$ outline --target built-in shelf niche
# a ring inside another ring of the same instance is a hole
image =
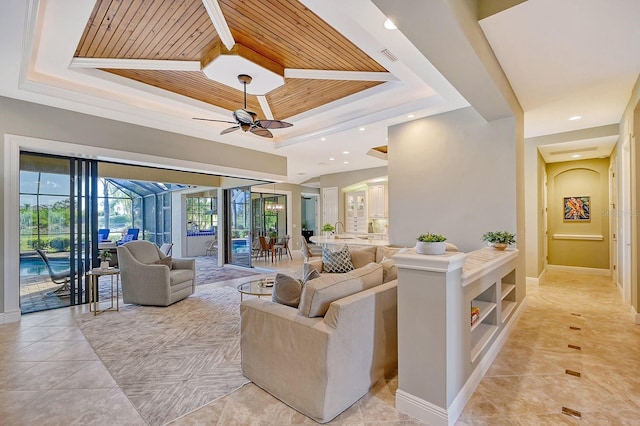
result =
[[[480,311],[478,320],[471,326],[471,362],[474,362],[477,357],[490,341],[494,334],[498,331],[497,318],[497,304],[496,299],[497,283],[494,283],[486,289],[472,300],[471,305],[479,308]]]
[[[500,301],[501,305],[501,322],[504,323],[509,317],[514,310],[517,304],[516,300],[515,269],[509,273],[501,279],[501,297]]]

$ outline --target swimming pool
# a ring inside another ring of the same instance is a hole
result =
[[[29,255],[20,255],[20,276],[35,275],[49,275],[44,261],[37,255]],[[53,258],[49,258],[52,268],[55,272],[59,272],[69,270],[69,257],[57,258]]]

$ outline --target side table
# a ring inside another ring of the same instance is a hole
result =
[[[87,278],[90,279],[90,297],[89,306],[91,311],[91,306],[93,303],[93,310],[94,316],[100,313],[114,308],[114,276],[115,278],[115,297],[116,301],[115,310],[119,311],[119,283],[120,269],[112,267],[107,269],[94,268],[86,273]],[[98,310],[98,281],[101,276],[108,276],[111,278],[111,306],[102,310]]]

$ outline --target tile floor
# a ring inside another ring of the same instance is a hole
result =
[[[527,306],[499,355],[467,405],[457,425],[473,425],[640,424],[640,376],[637,372],[640,365],[640,326],[633,323],[628,308],[622,305],[617,289],[604,277],[549,272],[539,286],[529,287]],[[116,384],[95,354],[74,322],[73,314],[87,311],[86,305],[24,315],[20,323],[0,325],[0,425],[70,425],[74,424],[117,425],[145,425],[143,420]],[[289,425],[314,423],[252,384],[248,385],[174,422],[179,425]],[[394,396],[398,379],[390,378],[379,383],[364,397],[334,420],[334,424],[365,425],[404,425],[421,423],[394,409]],[[301,261],[294,253],[294,260],[265,265],[298,275]],[[581,419],[562,412],[563,407],[581,413]],[[233,285],[250,278],[239,278],[224,284]]]

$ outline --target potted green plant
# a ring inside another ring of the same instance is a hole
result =
[[[420,254],[424,254],[437,255],[444,254],[446,250],[446,237],[439,234],[429,233],[425,233],[427,234],[422,234],[417,237],[416,252]]]
[[[107,250],[102,250],[99,255],[100,261],[101,259],[100,265],[100,269],[108,269],[109,267],[109,261],[112,257],[111,253]]]
[[[334,226],[328,223],[324,224],[321,230],[325,233],[325,237],[329,238],[329,234],[335,230]]]
[[[508,245],[516,243],[515,234],[511,233],[507,231],[489,231],[482,235],[482,240],[488,242],[488,245],[493,247],[498,250],[505,250]]]

